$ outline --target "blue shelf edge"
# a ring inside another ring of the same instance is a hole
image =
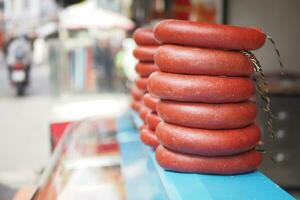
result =
[[[143,123],[137,114],[132,111],[129,111],[118,119],[118,139],[122,156],[122,173],[124,174],[127,193],[127,198],[131,200],[139,199],[160,200],[168,199],[175,200],[194,200],[198,199],[211,200],[222,200],[226,199],[235,200],[246,200],[251,199],[264,200],[268,199],[277,200],[290,200],[295,199],[262,173],[258,171],[241,175],[225,176],[216,175],[194,174],[180,173],[171,171],[167,171],[161,168],[157,163],[155,159],[155,154],[153,150],[147,147],[140,142],[138,132],[134,126],[138,127]],[[133,176],[134,172],[138,175]]]

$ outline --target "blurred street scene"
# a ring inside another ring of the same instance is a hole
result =
[[[126,89],[125,76],[121,68],[120,60],[123,56],[119,52],[122,47],[122,39],[126,36],[124,31],[133,27],[133,23],[125,17],[122,22],[122,16],[109,11],[99,12],[100,8],[94,0],[69,9],[62,8],[75,2],[56,2],[51,0],[43,1],[36,0],[28,1],[0,1],[1,17],[1,27],[0,42],[4,51],[1,53],[0,70],[0,111],[1,142],[0,156],[1,160],[0,169],[0,199],[11,199],[19,187],[26,185],[32,186],[36,184],[42,171],[49,162],[51,151],[50,123],[54,121],[78,120],[101,113],[108,114],[118,112],[117,108],[108,110],[99,106],[100,111],[95,111],[94,106],[99,105],[99,99],[109,103],[117,97],[111,97],[111,93],[119,92],[124,93]],[[15,85],[12,81],[8,70],[9,66],[6,59],[9,54],[7,49],[13,39],[24,35],[28,36],[32,45],[32,52],[29,80],[25,93],[18,97]],[[104,23],[88,24],[93,17],[111,19],[110,15],[114,16],[114,21],[100,20]],[[87,12],[91,12],[91,16],[83,17]],[[106,30],[98,32],[99,28]],[[127,107],[125,99],[123,106]],[[114,57],[118,54],[118,61]],[[98,94],[99,90],[104,95]],[[62,25],[62,29],[57,28]],[[117,98],[120,100],[120,94]]]
[[[83,194],[84,199],[92,199],[99,194],[103,195],[103,199],[125,199],[125,190],[120,167],[121,161],[119,148],[116,143],[116,134],[117,124],[116,120],[130,109],[130,89],[138,75],[135,70],[136,60],[132,54],[136,46],[131,34],[139,27],[153,28],[160,20],[169,18],[211,23],[230,24],[260,27],[275,38],[285,65],[286,76],[282,79],[278,65],[278,61],[272,45],[268,43],[260,50],[255,53],[261,62],[269,85],[274,114],[279,120],[274,123],[278,140],[274,141],[269,138],[264,112],[259,114],[258,120],[262,125],[262,135],[268,152],[273,155],[277,165],[266,159],[261,168],[262,172],[271,178],[282,187],[298,195],[300,186],[299,160],[298,135],[300,73],[298,66],[299,38],[300,30],[298,24],[300,3],[295,0],[288,3],[280,0],[272,1],[218,0],[41,0],[0,0],[0,161],[0,200],[8,200],[13,198],[17,191],[25,186],[34,191],[39,185],[43,199],[72,199]],[[66,132],[72,132],[71,136],[66,136]],[[130,175],[136,176],[134,169]],[[84,186],[93,185],[92,189]]]
[[[14,190],[22,185],[30,183],[33,184],[38,174],[40,173],[50,156],[49,131],[49,125],[52,101],[50,95],[48,76],[49,72],[48,67],[37,67],[32,70],[32,83],[26,97],[20,98],[15,98],[15,93],[8,81],[7,72],[3,64],[2,63],[1,70],[0,84],[1,90],[0,105],[1,115],[0,113],[1,141],[0,139],[1,147],[0,156],[2,160],[0,167],[0,187],[9,187]],[[0,189],[0,199],[6,199],[2,196],[6,193]],[[38,118],[39,122],[35,123]]]

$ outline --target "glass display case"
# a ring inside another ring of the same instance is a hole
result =
[[[120,168],[120,157],[119,148],[116,139],[116,124],[114,119],[90,119],[78,123],[72,124],[66,131],[63,137],[54,152],[51,162],[43,173],[33,199],[93,199],[98,199],[100,195],[103,199],[120,200],[125,199],[124,186]]]

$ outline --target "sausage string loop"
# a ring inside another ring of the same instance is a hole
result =
[[[240,52],[247,56],[252,63],[256,72],[258,72],[257,79],[256,77],[255,81],[257,88],[259,94],[264,103],[264,109],[263,109],[267,115],[267,122],[268,130],[273,140],[275,137],[275,132],[273,128],[273,121],[275,118],[276,117],[272,114],[271,107],[271,102],[268,96],[268,92],[269,92],[266,81],[265,76],[263,72],[263,70],[259,62],[253,53],[249,51],[242,51]]]
[[[279,51],[276,45],[274,40],[273,39],[270,35],[266,35],[266,37],[272,44],[274,48],[277,55],[278,60],[281,68],[281,75],[284,75],[284,68],[281,58]]]

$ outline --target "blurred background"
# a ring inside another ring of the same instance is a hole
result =
[[[297,127],[300,114],[300,103],[299,99],[300,89],[298,59],[300,48],[300,28],[299,24],[300,14],[300,1],[294,0],[287,1],[277,0],[158,0],[43,0],[0,0],[0,7],[0,125],[0,199],[11,199],[18,188],[25,185],[34,185],[50,158],[53,147],[61,136],[56,130],[72,121],[77,121],[91,116],[116,117],[126,111],[130,100],[129,89],[136,76],[134,68],[136,61],[132,54],[135,44],[131,37],[134,30],[139,27],[152,27],[160,20],[169,18],[257,27],[261,28],[274,39],[280,51],[285,68],[285,76],[281,78],[279,63],[272,45],[268,41],[263,48],[254,52],[262,64],[269,85],[273,111],[278,120],[274,124],[277,140],[272,141],[263,125],[265,148],[276,164],[267,158],[261,169],[280,185],[296,195],[300,188],[299,131]],[[15,66],[23,64],[10,61],[10,56],[18,54],[13,45],[17,38],[22,38],[21,43],[29,46],[27,55],[29,61],[25,64],[26,74],[14,73]],[[261,112],[259,118],[261,124],[266,124],[266,116]],[[18,84],[24,75],[25,79],[24,84]]]

